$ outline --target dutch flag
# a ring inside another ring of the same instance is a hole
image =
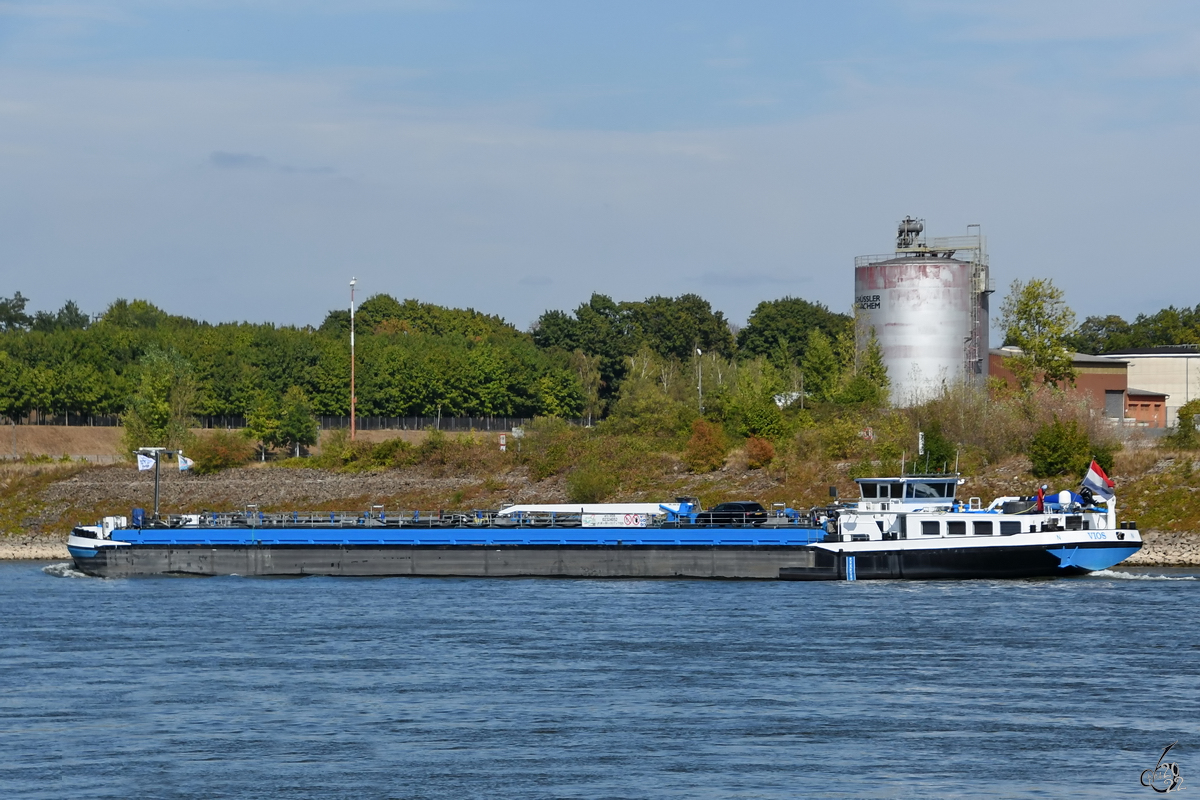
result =
[[[1083,480],[1083,486],[1091,491],[1095,498],[1108,503],[1114,496],[1114,483],[1093,458],[1088,471]]]

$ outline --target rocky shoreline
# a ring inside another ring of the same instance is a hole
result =
[[[1150,530],[1143,532],[1144,546],[1140,551],[1122,563],[1126,566],[1148,566],[1185,567],[1200,566],[1200,534],[1189,532],[1171,532]]]
[[[0,537],[0,561],[24,560],[51,561],[69,560],[70,556],[66,546],[66,536],[15,535]]]
[[[1188,532],[1147,531],[1143,533],[1145,544],[1141,551],[1125,561],[1122,566],[1200,567],[1200,534]],[[55,536],[26,534],[0,537],[0,561],[22,560],[43,561],[69,560],[65,536]]]

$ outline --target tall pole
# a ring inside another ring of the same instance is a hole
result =
[[[354,295],[356,280],[353,276],[350,282],[351,298],[350,311],[351,315],[350,338],[351,366],[350,397],[350,437],[352,441],[356,438],[356,416],[355,365],[355,304]]]
[[[702,388],[702,351],[698,347],[696,350],[697,357],[698,377],[698,402],[700,414],[703,414],[704,410]]]
[[[154,448],[154,455],[155,464],[154,471],[154,519],[159,519],[159,509],[160,505],[159,500],[160,496],[159,471],[161,448]]]
[[[139,458],[152,456],[154,461],[154,492],[153,519],[158,519],[160,506],[160,461],[162,453],[166,452],[170,453],[178,451],[169,451],[161,447],[146,447],[137,449]]]

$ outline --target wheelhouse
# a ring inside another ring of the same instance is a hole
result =
[[[910,476],[895,478],[864,478],[856,479],[860,489],[860,500],[869,507],[886,505],[909,509],[915,508],[950,507],[954,505],[957,487],[964,481],[956,476]]]

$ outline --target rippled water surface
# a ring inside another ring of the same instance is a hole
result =
[[[0,797],[453,798],[1152,797],[1138,777],[1172,740],[1184,784],[1200,786],[1200,586],[1195,572],[1120,570],[1080,579],[1018,582],[839,583],[418,579],[90,579],[59,566],[21,562],[0,566]]]

